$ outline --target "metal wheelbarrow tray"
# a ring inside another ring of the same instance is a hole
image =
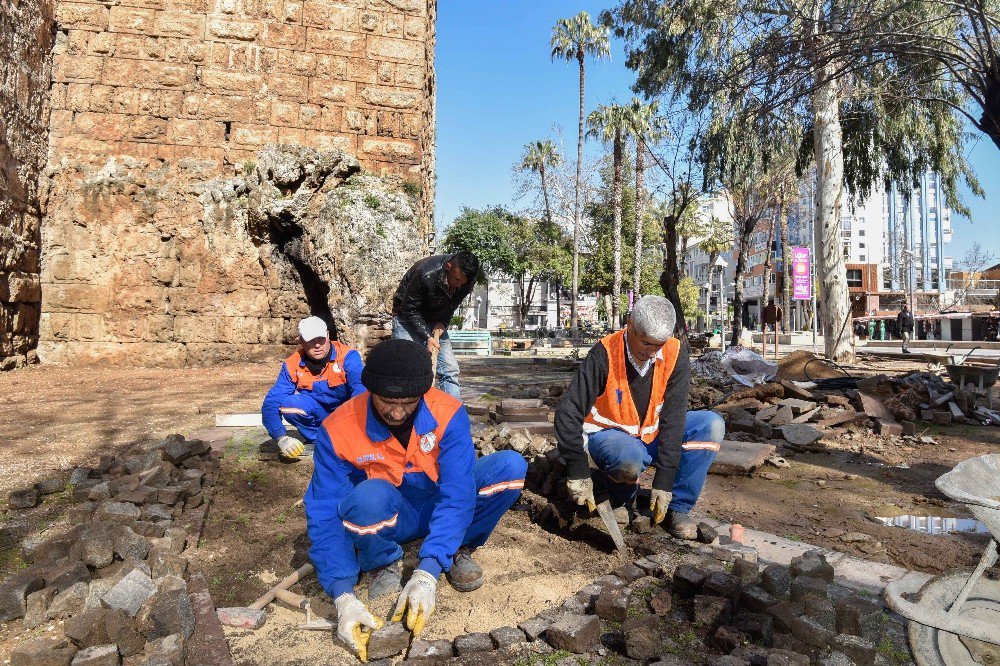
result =
[[[949,377],[952,383],[964,388],[967,383],[971,383],[981,389],[988,389],[996,383],[1000,374],[1000,365],[989,366],[976,364],[949,364],[945,366]]]
[[[1000,663],[1000,581],[984,579],[981,574],[998,561],[997,540],[1000,536],[1000,454],[990,454],[962,461],[953,469],[936,480],[936,487],[949,497],[967,505],[977,519],[985,524],[992,539],[977,567],[972,570],[961,570],[937,576],[921,586],[910,581],[895,581],[886,586],[885,595],[890,607],[910,620],[909,627],[910,644],[918,666],[959,666]]]

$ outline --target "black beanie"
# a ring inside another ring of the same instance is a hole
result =
[[[362,384],[373,394],[388,398],[409,398],[423,396],[431,387],[434,379],[432,371],[430,353],[426,347],[410,340],[400,339],[389,339],[378,344],[368,352],[361,378]]]

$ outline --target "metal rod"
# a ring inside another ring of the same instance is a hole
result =
[[[952,605],[946,613],[950,616],[957,616],[972,590],[984,571],[995,564],[998,558],[997,543],[995,540],[991,540],[987,549],[977,566]]]

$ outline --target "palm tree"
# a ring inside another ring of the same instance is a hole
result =
[[[613,274],[612,301],[610,317],[612,328],[616,329],[620,324],[620,318],[622,275],[621,265],[622,247],[622,203],[624,147],[629,126],[629,120],[624,107],[614,104],[599,106],[587,117],[588,135],[612,145],[613,185],[612,212],[613,218]]]
[[[525,145],[524,155],[518,169],[537,173],[540,178],[546,216],[546,223],[552,225],[552,220],[547,177],[547,169],[559,165],[562,161],[562,157],[555,143],[551,140],[537,140]]]
[[[657,118],[659,104],[656,100],[646,105],[638,98],[633,98],[632,102],[625,110],[629,123],[629,134],[633,137],[636,147],[635,170],[635,209],[636,229],[634,247],[633,280],[634,296],[636,300],[640,297],[644,214],[648,202],[644,184],[645,154],[648,142],[664,137],[664,133]]]
[[[547,232],[551,234],[553,226],[547,179],[547,169],[561,164],[563,158],[556,145],[552,140],[537,140],[525,145],[525,152],[519,167],[522,170],[538,173],[540,179],[546,216]],[[561,328],[561,279],[557,271],[555,275],[556,289],[556,296],[557,328]]]
[[[558,20],[554,26],[550,43],[552,59],[576,60],[579,67],[579,114],[577,163],[576,167],[573,248],[572,292],[571,311],[571,329],[574,337],[578,331],[577,293],[579,286],[579,236],[581,221],[581,177],[584,128],[585,57],[590,54],[596,58],[610,57],[610,44],[608,28],[593,25],[588,13],[584,11],[571,18]]]

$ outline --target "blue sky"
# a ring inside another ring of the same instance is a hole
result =
[[[578,77],[576,63],[550,61],[549,39],[556,20],[586,10],[594,17],[611,2],[548,0],[486,2],[482,0],[449,0],[439,3],[436,62],[438,82],[437,132],[438,136],[436,218],[439,229],[449,225],[464,204],[473,207],[511,203],[514,195],[511,167],[521,156],[525,142],[551,136],[553,125],[561,125],[570,159],[574,158],[578,107]],[[954,236],[947,253],[959,262],[970,245],[977,241],[994,254],[1000,256],[1000,151],[986,138],[968,143],[967,150],[987,196],[978,200],[965,191],[962,195],[972,210],[973,222],[953,215]],[[588,113],[599,103],[631,100],[634,75],[625,67],[621,43],[613,43],[611,61],[588,61],[586,103]],[[597,154],[598,146],[591,140],[585,150]]]

